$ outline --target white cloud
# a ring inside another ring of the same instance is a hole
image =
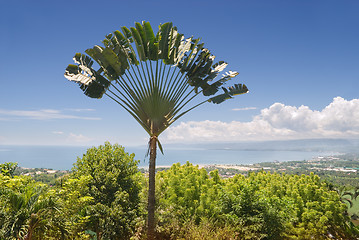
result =
[[[95,111],[95,109],[74,109],[70,108],[72,109],[66,109],[70,111],[80,112]]]
[[[18,120],[18,118],[23,118],[39,120],[43,120],[62,119],[73,119],[92,120],[99,120],[102,118],[94,117],[89,117],[66,114],[65,114],[60,110],[48,109],[36,110],[32,111],[28,110],[8,110],[0,109],[0,115],[11,117],[12,119],[7,118],[7,120]],[[4,118],[0,118],[3,119],[4,121]]]
[[[254,110],[258,108],[255,107],[247,107],[243,108],[235,108],[231,110],[233,111],[239,111]]]
[[[178,126],[171,127],[164,133],[163,140],[167,142],[188,141],[237,141],[260,140],[275,140],[294,139],[317,138],[352,138],[359,137],[359,99],[354,99],[350,101],[344,99],[336,96],[330,104],[320,111],[311,110],[308,106],[293,107],[295,106],[287,106],[281,103],[275,103],[268,108],[263,109],[260,114],[254,117],[252,121],[248,122],[244,122],[234,121],[230,122],[210,121],[195,122],[193,121],[180,123]]]
[[[95,142],[92,141],[96,139],[95,138],[89,137],[83,134],[79,133],[68,132],[58,131],[52,131],[51,133],[55,135],[48,141],[55,145],[57,144],[60,145],[74,145],[72,146],[79,145],[91,145]]]
[[[65,133],[61,131],[53,131],[52,133],[57,135],[61,135]]]
[[[70,133],[67,139],[69,142],[82,143],[88,143],[92,141],[93,140],[95,139],[88,137],[87,137],[81,134],[78,134]]]

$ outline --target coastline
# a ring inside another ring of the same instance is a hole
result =
[[[243,165],[225,164],[194,164],[192,165],[197,166],[200,168],[214,168],[229,169],[233,169],[241,171],[254,171],[263,169],[265,170],[271,168],[267,168],[249,167],[243,163]],[[155,167],[157,168],[155,169],[169,168],[172,166],[170,165],[160,165]],[[141,169],[148,169],[148,167],[138,167]]]

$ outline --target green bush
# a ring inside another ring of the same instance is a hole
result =
[[[48,194],[47,194],[49,190],[47,185],[36,182],[29,177],[23,176],[18,176],[12,177],[11,174],[5,176],[0,173],[0,239],[31,239],[31,237],[38,239],[41,239],[49,225],[48,224],[50,217],[55,210],[57,206],[55,199]]]
[[[138,162],[134,160],[134,154],[129,155],[119,144],[112,145],[106,141],[105,145],[88,149],[82,158],[78,158],[75,164],[70,177],[64,187],[69,191],[67,197],[71,202],[73,194],[81,198],[83,207],[75,211],[79,215],[76,222],[79,229],[86,230],[90,230],[96,233],[98,239],[126,239],[133,233],[139,213],[139,207],[140,199],[139,194],[141,190],[141,173],[139,173],[137,166]]]
[[[208,175],[205,170],[188,163],[184,165],[174,164],[169,170],[157,173],[158,201],[158,233],[172,239],[179,239],[201,232],[199,228],[204,225],[206,229],[215,229],[226,233],[229,238],[242,239],[326,239],[330,236],[349,239],[353,237],[347,229],[347,217],[343,214],[346,208],[340,201],[338,194],[333,191],[314,174],[301,176],[281,174],[272,174],[265,172],[251,173],[246,177],[240,174],[228,179],[221,179],[217,171],[213,171]]]

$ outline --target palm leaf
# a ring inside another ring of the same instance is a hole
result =
[[[92,98],[101,98],[106,91],[110,84],[110,82],[94,70],[92,68],[93,61],[88,57],[82,54],[77,53],[74,58],[75,63],[78,63],[78,65],[69,64],[65,71],[65,76],[68,80],[73,81],[80,85],[80,87],[84,92],[88,96]]]
[[[160,59],[162,59],[165,61],[168,59],[169,39],[170,34],[172,26],[172,23],[168,22],[170,23],[165,23],[161,25],[160,24],[159,30],[160,28],[159,35],[159,49]]]
[[[248,91],[247,87],[243,84],[235,84],[234,86],[227,88],[229,89],[223,88],[224,93],[211,98],[207,101],[217,104],[219,104],[225,101],[226,100],[233,98],[233,96],[247,93]]]
[[[225,61],[214,62],[215,56],[200,43],[200,39],[189,38],[185,39],[171,23],[160,24],[158,34],[154,33],[150,23],[145,21],[141,23],[135,23],[135,27],[128,28],[121,27],[122,32],[117,30],[107,35],[102,42],[103,46],[96,45],[84,51],[89,55],[76,54],[74,60],[76,65],[70,64],[65,71],[65,77],[77,83],[87,96],[95,98],[100,98],[105,94],[118,103],[135,118],[146,131],[152,136],[157,136],[177,120],[181,116],[206,102],[212,102],[218,104],[239,94],[243,94],[248,92],[247,86],[237,83],[232,87],[226,88],[222,86],[239,73],[230,71],[217,80],[217,76],[229,65]],[[195,99],[201,94],[208,99],[199,101]],[[92,66],[94,61],[98,64],[99,68],[96,72]],[[222,88],[223,93],[213,97]]]

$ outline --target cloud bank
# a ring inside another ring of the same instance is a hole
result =
[[[46,109],[30,111],[31,110],[8,110],[0,109],[0,120],[6,121],[19,120],[24,118],[27,119],[42,120],[63,119],[72,119],[93,120],[99,120],[102,118],[80,116],[69,114],[65,114],[62,110]],[[83,110],[81,109],[74,109],[76,110],[71,110],[76,112],[85,111],[91,111],[88,109]]]
[[[275,103],[268,108],[263,109],[260,114],[254,117],[252,121],[248,122],[232,121],[233,122],[210,121],[208,120],[199,122],[191,121],[181,123],[177,126],[169,128],[162,137],[165,142],[185,142],[232,141],[256,141],[298,139],[321,138],[359,138],[359,99],[355,99],[348,101],[341,97],[336,97],[330,104],[320,111],[311,110],[308,106],[299,106],[301,107],[288,106],[281,103]]]

